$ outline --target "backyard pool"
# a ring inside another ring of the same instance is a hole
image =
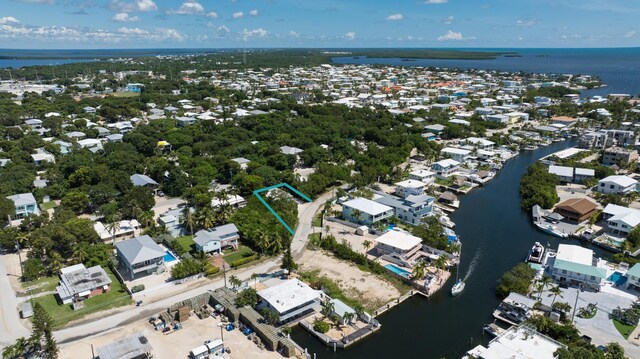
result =
[[[403,277],[408,278],[410,278],[409,277],[411,273],[403,269],[392,264],[388,264],[384,266],[384,267],[397,274]]]
[[[172,262],[177,260],[177,259],[172,253],[167,250],[166,252],[165,250],[164,261],[166,263]]]
[[[619,286],[624,284],[626,282],[627,278],[621,273],[616,271],[617,272],[615,272],[609,276],[608,281],[610,281]]]

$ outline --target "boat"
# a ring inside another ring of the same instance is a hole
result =
[[[459,294],[463,291],[465,287],[465,283],[462,280],[458,279],[455,285],[452,287],[451,292],[452,295],[455,296]]]
[[[494,323],[486,324],[483,328],[484,332],[493,337],[495,337],[503,333],[505,330]]]
[[[538,149],[538,146],[534,145],[526,145],[525,147],[524,145],[524,150],[532,151]]]
[[[535,243],[529,253],[527,260],[527,262],[538,263],[542,263],[542,260],[544,255],[545,247],[538,242],[535,242]]]
[[[562,238],[566,238],[570,235],[568,234],[559,230],[554,226],[550,224],[544,225],[546,224],[536,223],[536,226],[542,231],[555,236]]]
[[[448,228],[452,228],[451,229],[455,227],[455,223],[451,221],[449,217],[445,215],[438,217],[438,220],[440,224]]]

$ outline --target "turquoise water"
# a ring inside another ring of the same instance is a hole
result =
[[[177,259],[172,253],[167,250],[166,252],[165,250],[164,261],[166,263],[168,263],[177,260]]]
[[[627,278],[623,276],[623,274],[619,272],[616,271],[607,279],[617,285],[622,285],[626,282]]]
[[[403,277],[407,278],[409,277],[411,273],[403,269],[392,264],[388,264],[384,267],[399,275]]]

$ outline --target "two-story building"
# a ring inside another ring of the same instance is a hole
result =
[[[454,173],[459,170],[460,162],[452,159],[446,159],[438,161],[432,164],[431,168],[435,173],[437,178],[446,179]]]
[[[239,236],[238,229],[233,223],[228,224],[205,230],[201,230],[196,233],[193,239],[196,245],[196,250],[206,253],[216,252],[220,254],[223,248],[230,247],[237,250]]]
[[[471,151],[460,148],[450,147],[445,147],[440,152],[442,155],[461,163],[463,163],[467,161],[471,154]]]
[[[434,198],[425,194],[415,195],[408,195],[404,198],[391,195],[378,191],[374,191],[374,201],[380,204],[393,208],[395,216],[403,222],[413,225],[419,225],[422,221],[422,219],[432,213]]]
[[[554,212],[558,213],[568,219],[574,221],[578,223],[582,222],[588,219],[597,212],[597,204],[585,198],[571,198],[557,204],[555,208],[554,207]]]
[[[166,269],[164,265],[164,258],[166,253],[148,234],[130,239],[121,241],[115,243],[118,262],[121,269],[133,279],[139,274],[144,275],[162,273]]]
[[[314,312],[321,308],[320,302],[321,292],[313,289],[303,282],[297,279],[290,279],[281,283],[260,291],[258,291],[259,302],[256,308],[261,309],[265,308],[273,310],[279,314],[280,323],[286,323]]]
[[[629,269],[626,273],[627,281],[626,285],[628,289],[640,290],[640,263],[637,263]]]
[[[15,210],[15,218],[23,218],[27,216],[32,214],[39,215],[40,213],[36,200],[32,193],[23,193],[5,197],[14,202]]]
[[[625,166],[638,158],[638,154],[636,151],[615,146],[606,148],[603,152],[601,163],[605,165],[612,165],[616,164],[620,165]]]
[[[413,180],[419,181],[425,184],[426,185],[433,183],[435,179],[435,173],[431,171],[424,169],[416,169],[418,170],[414,170],[409,173],[409,178]]]
[[[407,180],[395,183],[396,188],[395,191],[396,194],[401,197],[404,198],[411,195],[420,195],[424,194],[424,189],[425,191],[426,184],[420,181],[416,180],[409,179]]]
[[[614,234],[627,236],[640,222],[640,210],[625,207],[609,203],[603,210],[603,218],[607,224],[607,229]]]
[[[394,209],[390,207],[365,198],[356,198],[342,203],[342,215],[343,219],[359,224],[371,225],[376,222],[386,219],[394,215]]]
[[[606,279],[606,269],[600,266],[600,261],[593,257],[593,251],[589,249],[574,245],[560,244],[557,251],[555,259],[551,265],[551,272],[553,277],[557,282],[576,286],[580,286],[594,290],[599,291]]]
[[[599,181],[596,187],[596,191],[605,194],[621,194],[623,195],[635,191],[638,181],[627,176],[619,175],[613,175],[602,179]]]

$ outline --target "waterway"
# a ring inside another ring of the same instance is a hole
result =
[[[460,209],[450,217],[456,224],[456,231],[463,243],[460,271],[462,277],[467,277],[465,291],[455,298],[449,294],[454,281],[450,280],[442,291],[428,299],[419,296],[415,296],[378,318],[383,328],[377,333],[345,350],[335,352],[321,343],[301,328],[294,330],[292,338],[311,353],[316,353],[318,358],[340,358],[359,359],[404,357],[429,358],[460,358],[471,347],[489,340],[483,336],[482,325],[492,322],[492,313],[500,301],[495,295],[495,284],[502,274],[524,259],[532,245],[537,241],[556,249],[559,243],[580,244],[577,240],[562,240],[540,232],[532,225],[527,212],[520,210],[519,182],[529,165],[543,156],[575,145],[575,141],[565,141],[532,151],[525,151],[507,163],[493,181],[461,198]],[[600,248],[592,247],[598,256],[607,256]]]

